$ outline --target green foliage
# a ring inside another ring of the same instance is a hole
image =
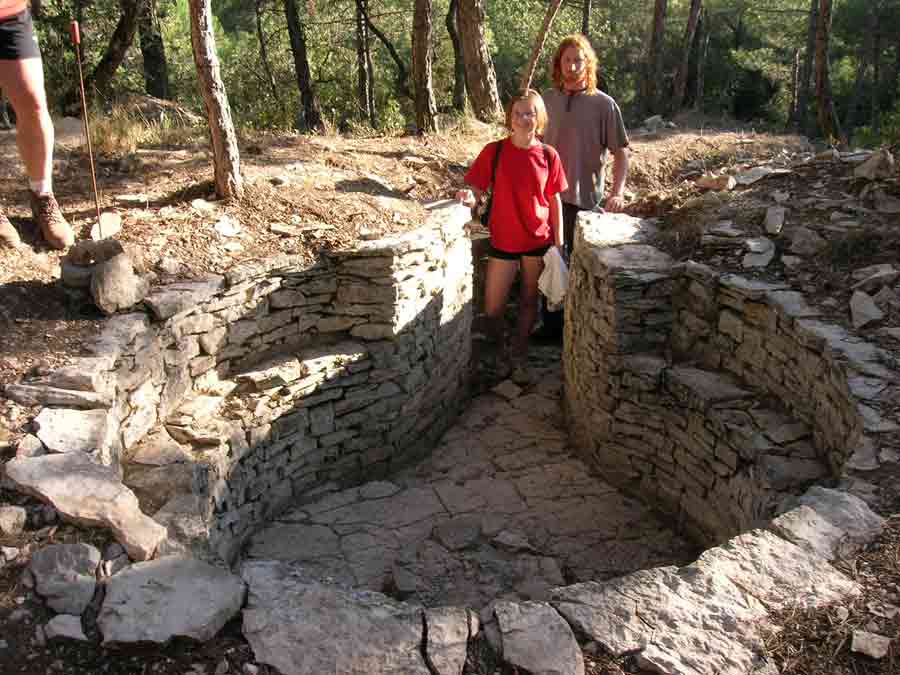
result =
[[[900,106],[892,112],[882,116],[880,122],[880,131],[876,132],[871,125],[868,125],[858,128],[854,137],[855,144],[865,147],[876,147],[884,145],[895,147],[900,147]]]
[[[780,126],[787,122],[793,97],[794,57],[805,49],[810,0],[704,0],[705,27],[710,36],[704,71],[703,111]],[[271,79],[264,64],[257,33],[256,0],[218,0],[213,3],[215,34],[222,73],[235,121],[242,127],[283,130],[293,125],[300,101],[282,0],[261,1],[261,27]],[[845,0],[835,4],[831,62],[832,87],[840,118],[855,104],[859,112],[859,140],[896,139],[899,81],[890,81],[900,60],[900,0]],[[355,0],[297,0],[305,30],[313,82],[322,114],[332,128],[363,131],[368,124],[358,102]],[[589,22],[590,38],[600,58],[600,86],[616,98],[632,122],[640,107],[637,99],[651,27],[653,3],[628,0],[593,0]],[[502,101],[517,89],[547,9],[547,0],[485,0],[485,33],[495,66]],[[67,31],[73,2],[45,0],[43,14],[37,25],[43,52],[48,94],[56,111],[75,112],[77,73]],[[157,0],[173,98],[190,109],[203,112],[192,53],[187,0]],[[388,132],[402,131],[412,121],[412,101],[398,90],[396,64],[382,42],[370,35],[378,129]],[[82,24],[85,73],[90,73],[103,56],[120,15],[119,0],[94,0],[83,4]],[[411,72],[410,58],[413,0],[368,0],[370,17]],[[434,0],[433,81],[438,109],[451,110],[454,81],[453,49],[444,22],[450,0]],[[682,53],[690,0],[670,0],[663,46],[663,69],[652,74],[664,98],[670,95]],[[564,35],[582,30],[582,3],[565,2],[551,30],[536,70],[533,86],[540,90],[550,85],[549,63],[556,45]],[[112,97],[144,91],[143,64],[137,38],[112,84]],[[881,26],[880,83],[871,82],[872,67],[860,69],[860,58],[872,58],[872,26]],[[698,66],[696,48],[691,50],[687,103],[693,106]],[[883,111],[880,136],[870,123],[876,103]],[[863,72],[864,78],[857,86],[857,72]],[[111,101],[97,101],[106,108]]]

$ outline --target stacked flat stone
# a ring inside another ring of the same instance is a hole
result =
[[[580,219],[567,303],[566,340],[566,403],[572,438],[588,459],[613,482],[679,516],[700,539],[712,544],[772,517],[782,499],[824,479],[852,478],[861,495],[872,496],[866,484],[888,453],[887,446],[900,425],[888,402],[898,394],[898,377],[889,369],[890,354],[821,319],[820,312],[805,303],[801,294],[780,285],[717,272],[696,263],[675,264],[668,256],[645,243],[648,233],[640,220],[630,228],[588,213]]]
[[[66,416],[65,427],[89,430],[75,441],[98,461],[119,470],[122,457],[162,423],[176,440],[194,447],[194,488],[208,527],[211,547],[226,559],[232,556],[246,536],[291,500],[302,500],[307,492],[360,482],[362,476],[380,475],[428,449],[455,418],[468,383],[472,288],[471,248],[464,227],[469,217],[466,208],[446,201],[432,210],[423,228],[401,235],[361,243],[354,250],[324,253],[316,263],[288,254],[238,265],[225,275],[163,286],[145,299],[150,312],[111,316],[93,350],[97,356],[77,361],[71,368],[44,381],[9,388],[6,394],[30,404],[65,405],[71,409],[45,409],[38,419]],[[37,435],[46,444],[65,445],[49,423]]]

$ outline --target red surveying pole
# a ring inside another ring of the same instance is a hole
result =
[[[100,237],[103,238],[100,208],[95,169],[91,140],[82,67],[81,52],[80,47],[81,41],[79,24],[77,20],[72,20],[70,26],[70,31],[71,39],[75,49],[77,67],[79,76],[80,92],[82,108],[83,122],[87,146],[90,164],[93,191]]]

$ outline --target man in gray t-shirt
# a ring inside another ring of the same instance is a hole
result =
[[[571,255],[574,239],[574,226],[578,211],[603,206],[607,211],[618,212],[624,208],[624,191],[628,170],[628,139],[620,109],[613,99],[596,88],[597,57],[588,40],[583,35],[569,35],[560,43],[552,63],[553,88],[547,90],[543,96],[549,119],[542,139],[558,151],[570,187],[562,193],[564,240],[566,249]],[[562,312],[544,312],[544,325],[539,337],[557,339],[562,333]],[[613,156],[613,180],[610,192],[604,201],[605,188],[604,179],[608,151]]]

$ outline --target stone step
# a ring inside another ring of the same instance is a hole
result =
[[[770,397],[762,396],[731,374],[686,364],[671,365],[658,356],[643,354],[623,358],[621,371],[612,375],[607,401],[601,404],[609,410],[596,416],[609,422],[604,436],[591,457],[619,485],[671,514],[678,514],[685,528],[701,541],[715,543],[765,522],[775,514],[777,505],[789,496],[799,494],[810,485],[834,477],[826,459],[815,447],[812,430],[785,411]]]

